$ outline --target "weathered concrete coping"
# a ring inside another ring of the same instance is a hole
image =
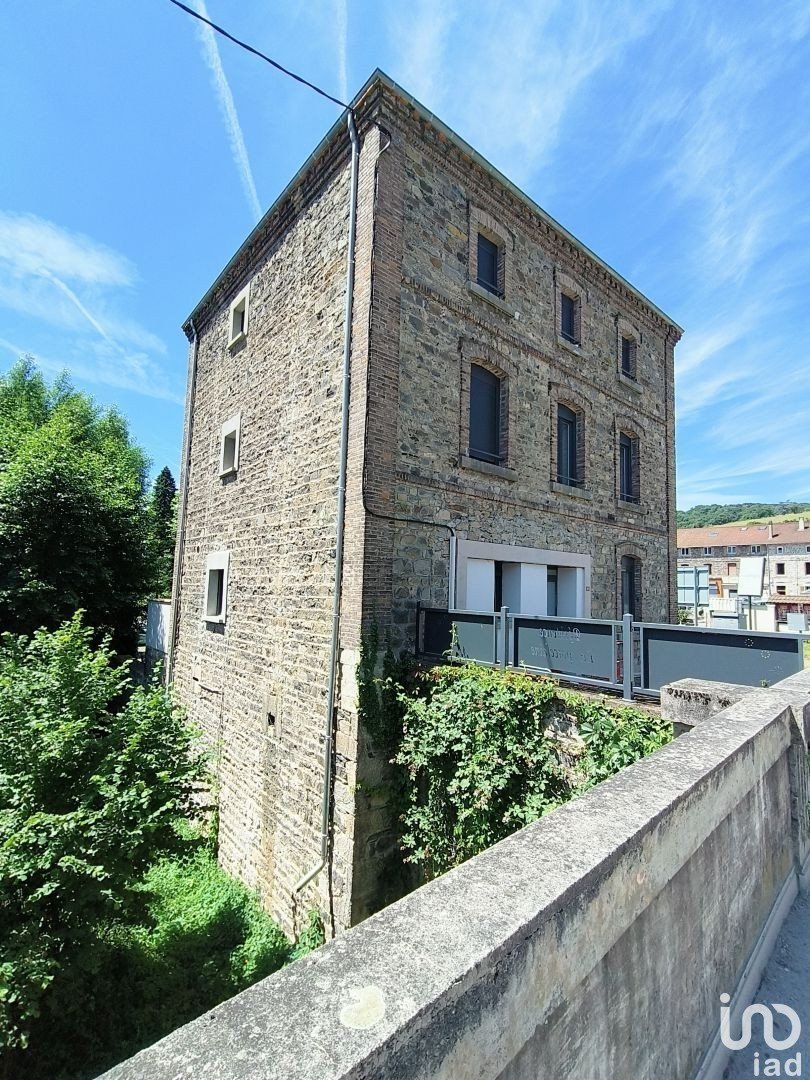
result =
[[[773,689],[757,690],[680,739],[371,918],[306,959],[266,979],[107,1073],[108,1080],[167,1080],[181,1077],[252,1080],[327,1080],[339,1077],[497,1077],[577,994],[606,955],[688,865],[705,867],[701,846],[736,814],[744,838],[748,820],[740,815],[765,775],[785,777],[784,760],[795,734],[785,697]],[[782,850],[762,878],[761,902],[769,906],[790,859]],[[711,1031],[707,1025],[680,1051],[693,1065]],[[745,957],[734,955],[705,976],[734,978]],[[631,982],[623,992],[632,998],[644,973],[623,960],[618,970]],[[784,796],[778,796],[773,835],[782,835]],[[703,903],[706,870],[690,896]],[[661,946],[650,943],[649,964],[661,964]],[[749,927],[738,936],[737,951],[750,949]],[[719,990],[714,984],[701,990],[705,1000]],[[665,999],[660,1018],[671,1015]],[[680,893],[668,902],[678,909]]]

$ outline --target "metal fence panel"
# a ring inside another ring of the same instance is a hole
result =
[[[429,656],[440,657],[448,653],[453,643],[453,630],[455,630],[455,644],[453,655],[458,658],[486,663],[498,663],[499,653],[496,640],[499,618],[494,613],[460,612],[422,608],[420,613],[422,618],[422,651]]]
[[[638,624],[641,637],[642,687],[658,691],[663,685],[682,678],[694,678],[756,686],[769,686],[803,669],[802,642],[792,635],[679,627],[662,624]]]
[[[656,697],[664,684],[686,677],[767,687],[803,669],[802,639],[799,635],[688,627],[665,624],[633,623],[629,614],[623,622],[512,615],[505,609],[498,613],[443,610],[419,607],[418,652],[437,659],[449,654],[452,644],[454,658],[488,664],[507,663],[513,667],[550,672],[576,683],[622,689],[626,698],[638,693]]]
[[[547,670],[555,673],[601,680],[612,683],[616,681],[614,638],[614,622],[574,621],[557,618],[545,618],[515,616],[513,622],[513,656],[511,661],[514,665]]]

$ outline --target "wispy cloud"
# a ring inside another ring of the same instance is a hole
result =
[[[28,352],[36,356],[47,370],[67,369],[87,382],[118,387],[153,397],[179,402],[182,395],[155,355],[165,356],[166,348],[162,341],[135,321],[113,310],[123,288],[129,291],[138,278],[134,267],[125,257],[90,238],[37,217],[0,211],[0,306],[23,317],[24,347],[5,338],[0,343],[1,348],[18,356]],[[59,328],[57,343],[47,336],[47,328]],[[47,358],[58,351],[60,361]]]
[[[0,211],[0,260],[22,274],[49,274],[65,280],[109,286],[124,286],[132,284],[136,276],[131,263],[118,253],[80,233],[72,232],[34,215]]]
[[[196,24],[205,62],[211,74],[218,103],[227,131],[232,154],[254,222],[262,216],[262,208],[259,200],[240,122],[233,95],[222,64],[215,33],[210,27],[197,21]],[[209,18],[205,0],[191,0],[198,13],[205,18]]]
[[[162,367],[144,353],[122,353],[116,349],[105,349],[102,344],[84,347],[78,355],[68,355],[62,359],[55,360],[21,344],[0,337],[0,348],[15,359],[25,356],[32,356],[38,366],[47,373],[55,375],[67,371],[71,376],[94,385],[104,385],[125,390],[149,397],[183,405],[183,395],[171,383]],[[88,362],[88,353],[92,358],[92,362]]]
[[[444,85],[447,60],[445,50],[448,44],[449,32],[457,14],[454,2],[438,3],[434,0],[415,0],[407,9],[399,12],[392,18],[392,33],[401,50],[397,73],[407,88],[428,107],[438,109],[440,104],[438,99]]]
[[[479,4],[466,6],[458,14],[453,6],[418,0],[394,24],[404,43],[399,59],[400,78],[427,106],[437,112],[511,177],[522,184],[550,163],[561,134],[561,124],[601,69],[618,65],[628,46],[649,33],[671,0],[652,0],[644,6],[625,0],[607,6],[595,0],[550,0],[530,5]]]

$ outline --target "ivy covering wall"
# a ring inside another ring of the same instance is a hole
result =
[[[673,739],[672,726],[654,712],[618,704],[611,699],[564,690],[551,679],[473,665],[448,665],[422,671],[399,671],[388,649],[383,676],[374,680],[367,647],[360,673],[362,719],[387,749],[397,770],[392,782],[403,857],[417,867],[423,880],[438,876]]]

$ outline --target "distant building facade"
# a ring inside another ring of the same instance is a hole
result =
[[[732,598],[737,596],[741,558],[751,556],[764,558],[764,578],[763,599],[773,606],[775,624],[784,624],[790,612],[810,612],[810,518],[803,517],[791,522],[677,529],[677,566],[709,567],[710,590],[713,596]]]
[[[562,228],[388,78],[376,72],[353,104],[360,140],[350,391],[345,557],[340,593],[340,650],[328,867],[296,895],[295,885],[317,858],[324,716],[332,628],[350,147],[344,121],[336,125],[218,279],[184,326],[192,343],[171,666],[177,693],[214,746],[219,788],[221,857],[225,865],[261,892],[267,907],[288,929],[312,903],[327,911],[337,929],[359,921],[387,896],[381,870],[394,842],[388,806],[378,787],[382,764],[357,720],[355,674],[361,631],[374,621],[400,645],[412,644],[417,602],[463,608],[616,618],[626,609],[655,622],[675,619],[674,349],[681,329]]]

